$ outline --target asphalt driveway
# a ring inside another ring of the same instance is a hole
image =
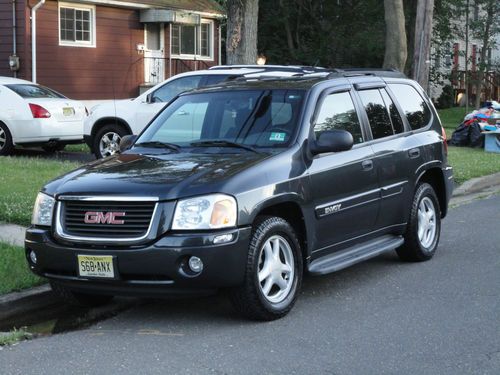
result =
[[[274,322],[259,323],[242,320],[234,313],[224,296],[188,300],[150,301],[91,327],[77,331],[29,341],[0,351],[0,370],[4,374],[327,374],[500,374],[500,236],[499,227],[500,195],[452,209],[444,222],[440,248],[432,261],[418,264],[402,263],[391,253],[332,275],[318,278],[307,278],[297,304],[288,317]]]

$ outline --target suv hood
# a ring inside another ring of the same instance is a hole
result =
[[[183,197],[216,192],[222,192],[222,186],[227,179],[241,171],[270,156],[270,154],[245,152],[236,154],[196,153],[181,152],[176,154],[158,155],[148,155],[127,153],[97,161],[60,177],[46,185],[43,191],[53,196],[66,195],[98,195],[156,197],[162,200],[171,200]]]

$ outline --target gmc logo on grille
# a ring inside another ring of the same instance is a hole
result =
[[[90,211],[85,213],[84,223],[89,224],[124,224],[124,220],[118,219],[125,216],[125,212],[106,212],[108,213],[100,212],[92,212]]]

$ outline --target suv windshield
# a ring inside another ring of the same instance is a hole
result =
[[[234,143],[255,147],[287,147],[296,132],[299,114],[305,91],[299,90],[242,90],[240,91],[224,91],[188,94],[180,97],[172,103],[156,118],[139,138],[136,144],[151,142],[173,143],[180,146],[207,147],[235,147]]]
[[[5,86],[7,87],[23,98],[66,98],[66,97],[48,88],[39,85],[25,84],[10,84]]]

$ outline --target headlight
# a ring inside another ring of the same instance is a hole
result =
[[[231,196],[220,194],[215,194],[211,195],[203,196],[183,200],[179,200],[176,207],[172,227],[175,230],[185,230],[214,229],[232,227],[236,225],[237,209],[237,205],[235,199]]]
[[[52,217],[55,200],[51,197],[45,194],[40,192],[37,197],[35,203],[32,218],[32,224],[35,225],[50,226],[52,222]]]

